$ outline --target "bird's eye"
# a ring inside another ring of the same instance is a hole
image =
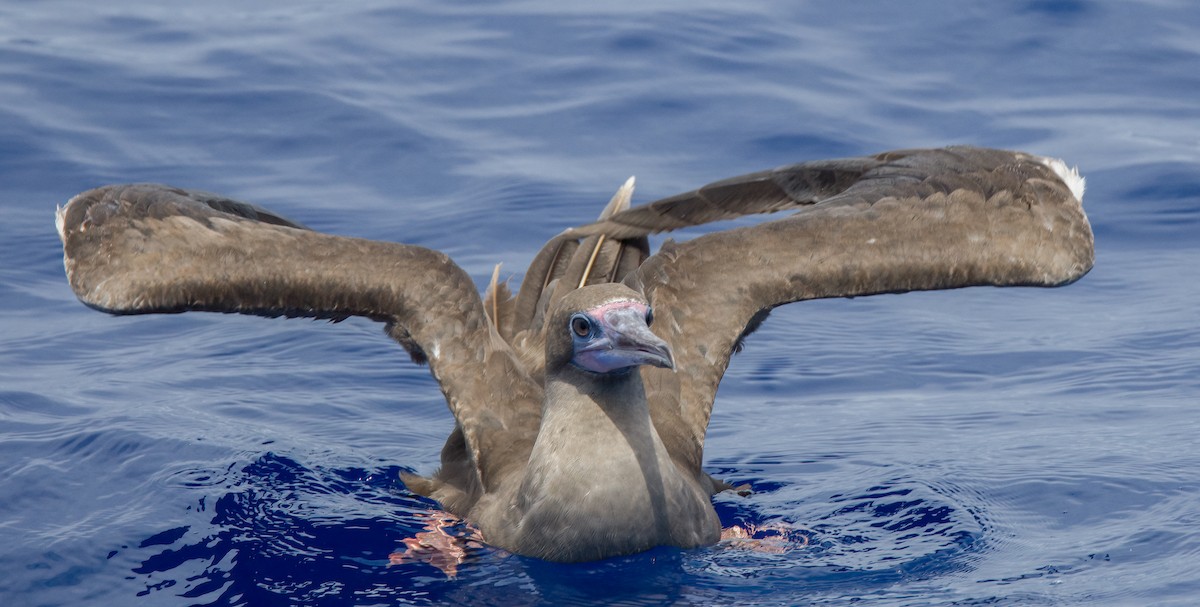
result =
[[[592,333],[592,322],[586,316],[580,315],[576,315],[571,318],[570,323],[571,330],[579,337],[586,337]]]
[[[646,312],[645,319],[646,326],[650,326],[653,322],[654,317],[653,310],[648,308]]]

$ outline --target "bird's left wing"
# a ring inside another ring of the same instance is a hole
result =
[[[509,463],[524,461],[508,454],[530,449],[540,415],[541,388],[522,371],[507,344],[492,331],[471,278],[444,254],[423,247],[321,234],[261,208],[208,194],[159,185],[139,184],[103,187],[80,194],[58,211],[57,226],[64,245],[64,262],[70,286],[86,305],[115,314],[171,313],[195,310],[258,315],[341,319],[350,316],[362,316],[387,323],[389,334],[407,348],[415,360],[428,362],[465,437],[473,462],[485,487],[493,482]],[[498,391],[504,393],[506,406],[495,402]]]

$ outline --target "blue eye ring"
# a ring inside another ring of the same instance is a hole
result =
[[[569,324],[570,329],[575,336],[582,338],[586,338],[593,334],[594,328],[593,321],[587,316],[583,314],[576,314],[571,317]]]
[[[653,323],[654,317],[653,311],[651,308],[647,308],[645,319],[645,323],[648,327]]]

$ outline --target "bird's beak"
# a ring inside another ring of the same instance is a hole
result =
[[[644,312],[632,307],[609,310],[600,321],[605,324],[604,333],[605,337],[594,341],[577,353],[578,357],[589,359],[586,366],[593,369],[614,370],[643,365],[650,365],[674,370],[675,366],[672,350],[667,343],[652,332],[645,321]]]

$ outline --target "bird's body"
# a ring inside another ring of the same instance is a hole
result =
[[[517,489],[490,499],[486,496],[466,515],[483,529],[486,541],[532,556],[554,560],[589,560],[640,551],[658,545],[693,547],[717,541],[721,527],[709,501],[712,490],[707,475],[691,473],[677,465],[653,425],[641,374],[631,365],[597,371],[601,364],[576,354],[581,348],[569,347],[562,334],[551,336],[548,350],[561,356],[548,356],[541,424],[524,469],[507,486]],[[640,296],[621,284],[609,283],[572,291],[549,316],[550,326],[565,326],[569,315],[590,310],[597,318],[614,303],[637,308],[637,319],[645,315]],[[647,331],[643,344],[657,339]],[[610,524],[615,520],[623,521],[619,528]],[[605,352],[621,351],[620,345]]]
[[[965,147],[891,152],[867,157],[805,163],[717,182],[689,193],[629,209],[631,184],[619,191],[597,222],[556,235],[537,255],[515,297],[496,281],[481,299],[470,278],[445,255],[419,247],[318,234],[269,211],[208,194],[153,185],[109,186],[76,196],[58,215],[68,277],[79,298],[96,309],[123,314],[201,310],[340,319],[354,314],[380,320],[418,362],[428,361],[457,423],[442,452],[442,468],[430,477],[405,476],[406,485],[477,525],[486,541],[518,553],[558,561],[591,560],[667,545],[690,547],[717,542],[721,530],[709,495],[727,487],[701,470],[704,437],[716,390],[732,354],[775,306],[799,300],[984,285],[1057,286],[1079,279],[1093,265],[1092,235],[1081,206],[1083,180],[1060,161],[1014,152]],[[785,219],[706,235],[650,253],[646,235],[743,215],[799,209]]]

